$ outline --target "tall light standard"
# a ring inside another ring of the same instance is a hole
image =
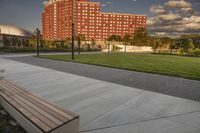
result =
[[[37,28],[34,32],[36,35],[37,43],[36,41],[37,45],[37,56],[39,56],[39,48],[40,36],[40,30]]]
[[[75,30],[76,16],[76,0],[73,0],[73,4],[72,9],[73,7],[72,12],[72,60],[74,60],[74,48],[75,34]]]
[[[81,37],[79,33],[78,38],[78,53],[80,56],[80,49],[81,41]]]

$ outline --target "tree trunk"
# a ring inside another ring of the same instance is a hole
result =
[[[110,48],[110,43],[108,43],[108,55],[110,52],[109,53]]]

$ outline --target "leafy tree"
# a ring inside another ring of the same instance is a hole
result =
[[[121,36],[117,35],[113,35],[109,37],[108,40],[111,41],[122,41],[122,40]]]
[[[173,52],[173,49],[176,49],[176,44],[174,40],[172,38],[170,44],[169,48],[171,53]]]
[[[93,48],[96,44],[96,41],[93,39],[92,38],[91,43],[91,44]]]
[[[180,36],[180,39],[184,39],[189,40],[187,39],[192,39],[192,40],[200,38],[200,35],[198,34],[184,34]]]
[[[26,47],[26,42],[23,38],[21,41],[22,47]]]
[[[187,41],[184,46],[184,51],[188,53],[189,52],[195,48],[192,40],[188,41]]]
[[[12,46],[16,48],[19,44],[19,40],[15,37],[13,37],[12,36],[11,41]]]
[[[125,47],[124,53],[125,52],[126,54],[126,48],[130,41],[131,36],[130,35],[126,33],[123,38],[122,41],[123,39],[123,43]]]
[[[4,35],[2,40],[3,40],[4,47],[6,48],[10,46],[10,40],[5,36]]]
[[[51,46],[52,48],[56,48],[56,42],[54,40],[52,43],[51,41]]]
[[[30,47],[29,42],[29,40],[26,40],[25,43],[25,47]]]
[[[154,52],[154,54],[159,47],[160,45],[160,38],[154,37],[153,39],[152,48]]]
[[[144,28],[138,28],[136,32],[133,34],[132,35],[130,43],[131,45],[140,46],[144,46],[148,45],[148,38],[149,40],[147,32]]]
[[[172,39],[168,37],[161,37],[160,40],[161,38],[161,43],[160,47],[165,48],[165,49],[169,48],[172,42]]]
[[[63,38],[60,43],[61,48],[64,48],[65,47],[64,44]]]
[[[45,40],[41,40],[41,41],[43,48],[49,48],[51,44],[51,41]]]
[[[71,46],[71,38],[68,37],[63,40],[66,48],[70,48]]]
[[[36,38],[33,36],[29,38],[29,46],[32,47],[36,47]]]
[[[108,49],[108,53],[110,53],[110,45],[111,41],[108,40],[110,39],[106,39],[105,41],[104,39],[104,42]]]

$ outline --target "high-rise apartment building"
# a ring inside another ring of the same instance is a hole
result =
[[[101,12],[100,9],[101,7],[99,2],[89,2],[89,0],[50,0],[45,6],[45,8],[42,14],[42,26],[43,38],[46,40],[60,40],[71,36],[72,28],[72,20],[73,6],[75,6],[75,33],[76,37],[79,34],[84,36],[88,39],[103,40],[107,38],[112,35],[117,35],[124,36],[126,33],[131,34],[135,32],[139,28],[146,28],[146,15],[131,14],[113,13],[109,13]],[[77,5],[73,5],[74,2]]]

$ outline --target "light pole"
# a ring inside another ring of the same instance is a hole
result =
[[[72,23],[72,60],[74,60],[74,23]]]
[[[78,38],[78,54],[80,54],[80,49],[81,41],[81,37],[79,33]]]
[[[33,32],[37,35],[36,36],[37,42],[36,40],[37,46],[37,56],[39,56],[39,49],[40,35],[40,30],[38,28]]]
[[[76,0],[73,0],[73,4],[72,9],[73,7],[72,12],[72,60],[74,60],[74,48],[75,34],[75,30],[76,16]]]

